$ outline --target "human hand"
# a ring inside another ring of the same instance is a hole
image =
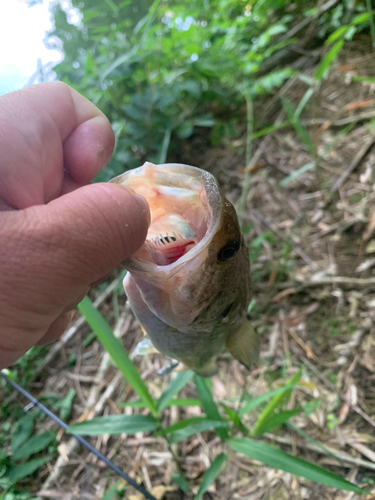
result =
[[[118,185],[102,183],[87,185],[108,162],[114,148],[114,136],[108,120],[96,107],[77,92],[60,81],[38,85],[0,97],[0,369],[10,365],[32,346],[57,340],[69,323],[71,312],[86,294],[90,286],[104,277],[141,246],[146,236],[150,218],[148,206],[144,199]]]

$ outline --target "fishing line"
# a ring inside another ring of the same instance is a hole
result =
[[[148,492],[135,481],[120,469],[112,462],[87,441],[79,435],[73,433],[71,435],[81,443],[86,448],[93,453],[109,467],[124,479],[137,490],[144,495],[145,498],[149,500],[157,500],[153,495]],[[32,403],[28,405],[23,410],[27,412],[34,406],[40,409],[66,431],[68,425],[66,424],[51,411],[42,404],[24,389],[2,372],[0,372],[0,376],[16,390]]]

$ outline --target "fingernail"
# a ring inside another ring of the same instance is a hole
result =
[[[126,189],[131,193],[136,200],[137,202],[140,206],[143,212],[144,213],[149,227],[151,222],[151,215],[149,206],[147,200],[141,195],[137,193],[131,188],[127,186],[122,186]]]

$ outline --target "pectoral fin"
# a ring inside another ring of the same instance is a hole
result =
[[[211,377],[217,374],[218,372],[217,364],[216,363],[216,359],[212,359],[214,360],[211,360],[201,368],[193,368],[194,372],[198,375],[202,377]]]
[[[254,329],[251,325],[249,321],[244,321],[240,326],[238,330],[229,336],[226,342],[226,347],[233,357],[241,363],[248,369],[257,361],[260,349],[260,344],[258,336]]]

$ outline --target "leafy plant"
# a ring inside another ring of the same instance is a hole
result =
[[[33,434],[36,413],[28,413],[19,419],[17,424],[14,425],[9,445],[3,448],[0,452],[0,486],[3,491],[0,495],[0,499],[6,500],[12,498],[19,500],[29,498],[29,495],[17,492],[16,484],[18,481],[28,476],[52,459],[51,452],[55,451],[54,443],[55,437],[55,433],[51,431]],[[0,437],[4,439],[5,435]]]
[[[188,371],[180,373],[172,381],[156,402],[154,401],[138,372],[122,346],[116,339],[106,321],[95,308],[87,296],[79,307],[104,347],[108,348],[113,360],[140,399],[135,407],[149,410],[149,414],[115,415],[96,418],[92,420],[71,425],[67,432],[90,435],[147,432],[152,432],[165,438],[172,453],[171,445],[198,433],[213,431],[231,449],[271,466],[330,486],[348,491],[363,492],[359,487],[347,481],[340,476],[299,458],[290,455],[257,439],[265,433],[289,422],[292,417],[304,411],[304,408],[287,409],[286,406],[290,399],[292,393],[298,385],[302,373],[301,369],[281,387],[255,398],[246,396],[235,408],[228,403],[222,403],[219,407],[213,398],[209,379],[204,379]],[[170,426],[164,426],[162,418],[163,409],[176,403],[175,397],[193,377],[199,401],[205,413],[205,417],[196,417],[182,420]],[[227,459],[227,453],[222,453],[214,458],[202,478],[195,500],[200,500],[204,493],[216,478]],[[178,461],[172,452],[178,472],[172,476],[177,484],[186,492],[192,487],[189,482],[183,475]],[[248,424],[250,411],[253,415],[260,408],[260,413],[249,428]],[[307,405],[306,412],[311,411]]]

